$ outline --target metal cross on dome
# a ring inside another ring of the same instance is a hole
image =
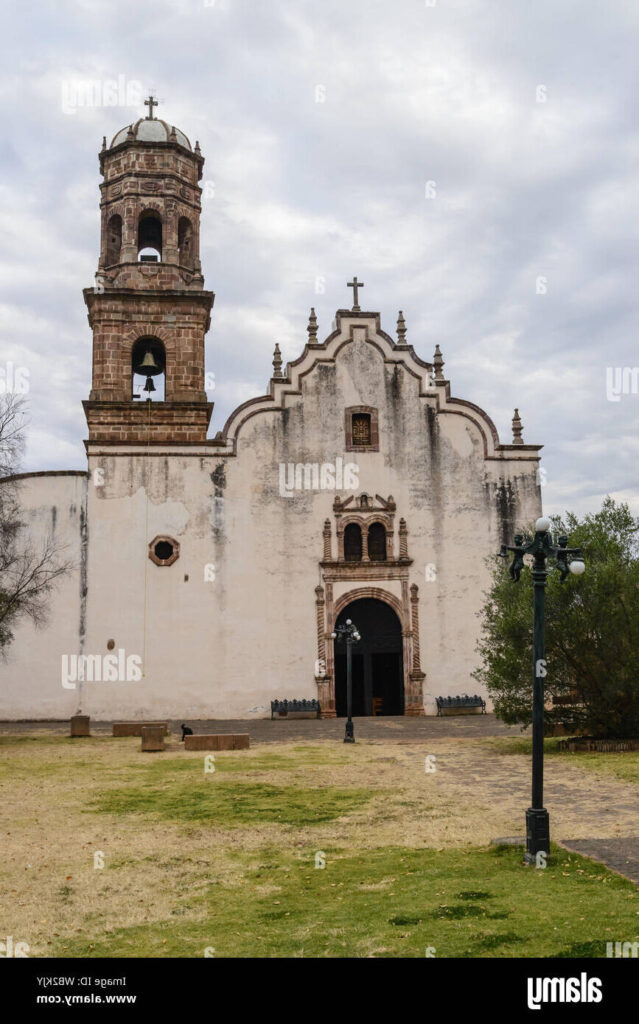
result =
[[[153,107],[159,105],[159,101],[155,100],[152,94],[151,94],[148,99],[144,101],[144,105],[149,107],[149,114],[147,115],[147,119],[154,119],[153,111]]]

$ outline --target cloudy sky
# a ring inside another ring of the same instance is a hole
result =
[[[485,407],[508,443],[513,406],[519,406],[527,442],[544,444],[544,510],[595,511],[606,492],[629,501],[639,515],[639,396],[631,371],[638,363],[639,126],[639,7],[634,0],[540,0],[530,4],[503,0],[115,0],[42,0],[5,9],[1,89],[1,380],[22,366],[29,369],[31,420],[25,470],[85,468],[82,402],[90,388],[91,339],[81,289],[93,284],[99,245],[98,151],[103,139],[146,112],[137,105],[69,107],[69,82],[120,82],[160,96],[158,114],[200,142],[205,159],[201,252],[206,283],[217,295],[207,347],[207,370],[215,374],[213,434],[235,405],[265,390],[276,340],[286,361],[301,354],[309,307],[315,305],[323,339],[337,309],[350,304],[346,282],[355,274],[365,282],[361,307],[381,311],[383,327],[394,335],[398,309],[405,311],[409,340],[426,360],[440,343],[454,394]]]

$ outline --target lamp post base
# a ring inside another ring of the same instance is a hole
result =
[[[355,743],[354,734],[354,728],[352,720],[347,720],[345,726],[345,730],[344,743]]]
[[[529,808],[526,813],[526,848],[524,859],[526,863],[538,865],[537,856],[541,852],[547,857],[550,851],[549,816],[547,811],[543,808],[539,809]]]

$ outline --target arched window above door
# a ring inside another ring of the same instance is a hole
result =
[[[345,561],[354,562],[361,562],[362,558],[362,535],[360,526],[356,523],[350,523],[346,525],[344,532],[344,555]]]
[[[368,533],[368,553],[370,561],[386,561],[387,557],[387,551],[386,530],[383,524],[379,522],[374,522],[369,526]]]

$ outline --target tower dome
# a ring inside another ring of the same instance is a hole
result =
[[[191,143],[185,134],[173,126],[168,125],[164,120],[150,116],[147,116],[138,120],[135,124],[126,126],[116,133],[111,143],[110,149],[128,141],[147,142],[158,142],[162,143],[175,142],[192,152]]]
[[[164,120],[154,117],[153,108],[159,104],[151,94],[148,99],[143,102],[149,107],[149,113],[143,118],[138,119],[136,123],[126,126],[116,133],[109,148],[111,149],[127,142],[176,143],[188,150],[193,151],[190,142],[186,135],[174,126],[169,126]],[[196,142],[196,153],[199,152]]]

